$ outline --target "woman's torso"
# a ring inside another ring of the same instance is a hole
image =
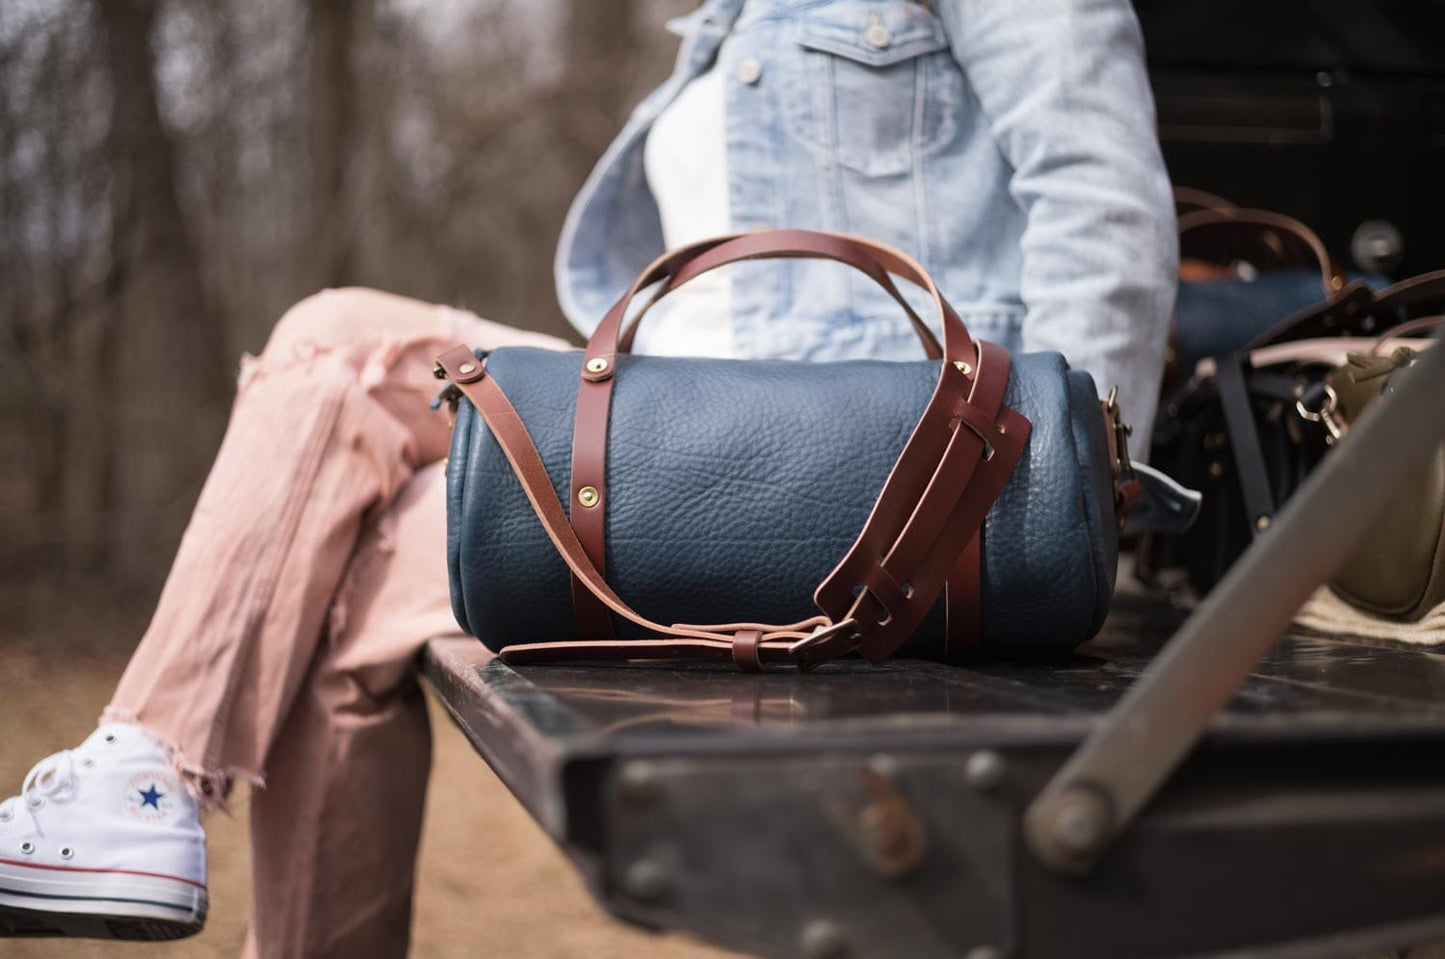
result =
[[[1023,311],[1018,292],[1023,214],[1008,193],[1009,169],[991,139],[966,77],[951,53],[942,22],[924,3],[908,0],[710,0],[696,12],[668,25],[683,38],[675,75],[639,107],[575,206],[559,254],[559,291],[572,321],[586,331],[649,259],[683,237],[665,236],[643,170],[643,145],[651,125],[692,79],[712,68],[724,80],[726,160],[730,230],[750,230],[781,226],[861,233],[899,246],[918,257],[981,336],[1013,345]],[[832,263],[771,262],[730,267],[731,349],[737,355],[809,358],[918,356],[916,340],[894,304],[868,280]]]
[[[710,71],[723,81],[728,229],[742,231],[784,226],[864,234],[905,249],[922,263],[978,336],[1018,349],[1025,310],[1021,290],[1025,215],[1012,189],[1014,170],[1004,156],[978,99],[1009,100],[1030,57],[1006,52],[981,79],[964,72],[936,6],[939,0],[708,0],[695,12],[668,25],[683,38],[673,77],[639,105],[575,202],[565,227],[556,262],[559,298],[572,323],[587,333],[643,267],[665,248],[693,237],[666,230],[644,170],[644,148],[654,122],[695,78]],[[725,346],[733,355],[809,359],[917,357],[918,346],[901,312],[872,282],[833,263],[774,261],[730,266],[729,305],[733,320]],[[1069,90],[1067,96],[1140,100],[1138,139],[1153,141],[1148,92],[1127,89]],[[1066,36],[1072,17],[1058,16],[1030,28],[1031,41],[1067,55],[1077,44]],[[1059,163],[1107,164],[1114,159],[1138,160],[1136,145],[1099,143],[1097,156],[1057,158]],[[1049,296],[1079,282],[1072,276],[1052,277],[1045,261],[1029,266],[1032,290]],[[1033,128],[1059,121],[1058,97],[1045,105],[1009,101],[1012,113],[1036,112]],[[1107,37],[1103,57],[1140,57],[1125,29]],[[644,336],[682,336],[664,311],[644,327]],[[1091,236],[1088,241],[1123,249],[1140,241],[1120,225],[1116,237]],[[1133,18],[1122,1],[1106,16]],[[1070,77],[1062,70],[1047,81],[1056,87]],[[1025,45],[1006,32],[1003,45]],[[1164,318],[1141,317],[1146,327]]]

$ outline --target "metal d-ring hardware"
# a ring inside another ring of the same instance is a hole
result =
[[[1111,389],[1106,400],[1106,410],[1115,436],[1118,455],[1118,467],[1121,474],[1133,472],[1128,446],[1128,441],[1133,432],[1133,427],[1123,420],[1121,409],[1117,401],[1118,389],[1117,383]]]
[[[1299,416],[1306,421],[1322,423],[1328,432],[1327,443],[1331,446],[1342,437],[1348,428],[1335,417],[1339,404],[1338,393],[1328,384],[1322,384],[1322,398],[1319,410],[1312,410],[1304,404],[1306,399],[1311,398],[1309,394],[1296,400],[1295,407]]]

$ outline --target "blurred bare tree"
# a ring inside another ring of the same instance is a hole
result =
[[[0,566],[9,598],[47,594],[38,584],[59,583],[64,595],[86,595],[76,584],[111,583],[149,597],[162,577],[221,435],[240,352],[259,350],[272,323],[289,304],[322,286],[361,284],[468,307],[505,322],[564,334],[550,278],[552,253],[567,204],[637,98],[666,74],[676,42],[660,29],[662,20],[695,5],[689,0],[6,0],[0,7]]]

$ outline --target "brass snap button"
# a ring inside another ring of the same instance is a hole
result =
[[[599,357],[590,360],[586,363],[586,367],[587,372],[595,374],[601,373],[606,371],[608,367],[608,361],[604,358]]]

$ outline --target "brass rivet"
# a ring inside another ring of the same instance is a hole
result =
[[[599,357],[589,360],[586,365],[586,370],[590,373],[597,374],[606,371],[609,365],[607,359]]]
[[[470,362],[465,362],[458,367],[458,373],[465,375],[475,372],[477,368],[475,364]]]
[[[960,360],[954,362],[955,367],[964,375],[968,375],[972,373],[972,366],[965,361]]]
[[[578,490],[577,499],[580,505],[589,508],[596,506],[599,501],[600,497],[596,487],[590,486],[585,486]]]
[[[1271,525],[1271,518],[1266,515],[1260,515],[1255,522],[1256,527],[1260,532],[1267,530]]]
[[[1209,463],[1208,470],[1210,476],[1217,479],[1223,476],[1224,472],[1223,465],[1218,461]]]

